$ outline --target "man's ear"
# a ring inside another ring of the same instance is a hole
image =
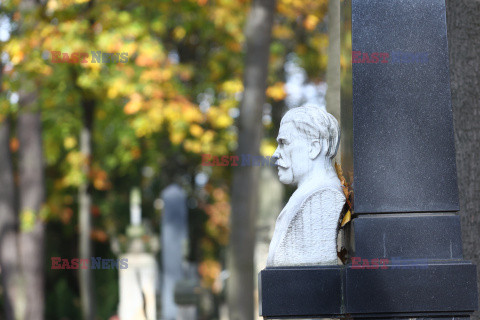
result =
[[[316,139],[310,142],[309,151],[309,158],[313,160],[319,155],[322,150],[322,145],[320,141]]]

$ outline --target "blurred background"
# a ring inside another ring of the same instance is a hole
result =
[[[247,156],[272,156],[280,120],[287,109],[309,102],[325,108],[340,119],[340,81],[352,81],[342,72],[351,62],[350,34],[339,34],[343,21],[340,11],[341,1],[315,0],[128,0],[0,0],[1,87],[0,102],[0,225],[1,319],[165,319],[252,319],[257,313],[256,273],[264,267],[275,220],[292,191],[279,183],[273,166],[253,166]],[[239,156],[238,166],[213,162],[213,156]],[[204,165],[209,158],[213,165]]]

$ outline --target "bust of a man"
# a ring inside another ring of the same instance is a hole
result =
[[[273,156],[277,159],[278,172],[279,180],[283,183],[297,186],[297,188],[280,214],[277,219],[274,234],[269,249],[267,267],[284,266],[337,265],[337,236],[339,224],[339,217],[345,201],[340,182],[332,165],[332,160],[335,156],[339,145],[340,132],[337,120],[330,114],[320,107],[308,105],[291,109],[286,113],[282,119],[277,139],[278,146]]]

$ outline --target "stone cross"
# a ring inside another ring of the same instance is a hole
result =
[[[141,196],[140,189],[138,188],[134,188],[131,190],[130,197],[130,224],[133,226],[140,226],[141,222]]]
[[[150,234],[146,234],[144,229],[141,225],[141,194],[139,188],[134,188],[131,193],[130,202],[130,210],[131,224],[127,229],[127,237],[128,241],[126,251],[120,255],[120,260],[127,262],[127,268],[119,268],[119,292],[120,290],[119,314],[120,320],[136,320],[141,319],[152,320],[156,320],[156,300],[158,273],[158,266],[155,258],[155,254],[158,250],[158,238]],[[147,247],[142,239],[146,236],[150,237],[152,243]],[[121,252],[117,242],[115,246],[115,251]]]

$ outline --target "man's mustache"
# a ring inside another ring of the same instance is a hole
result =
[[[275,164],[278,168],[279,167],[286,169],[289,167],[288,164],[287,164],[281,160],[279,159],[278,158],[275,162]]]

